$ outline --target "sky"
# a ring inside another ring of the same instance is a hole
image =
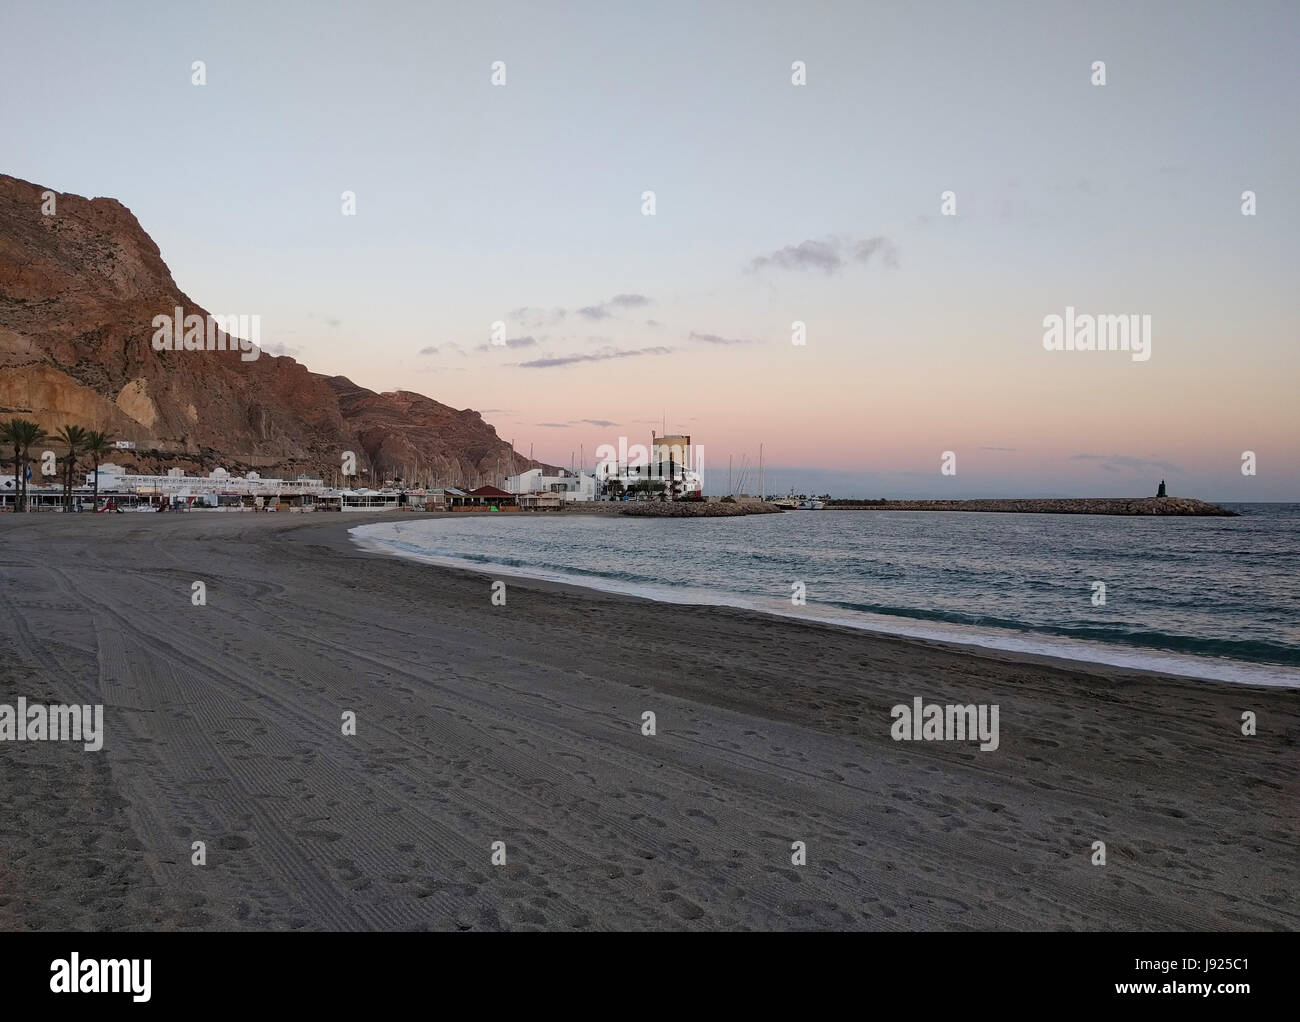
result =
[[[154,239],[180,287],[210,312],[260,314],[267,349],[377,390],[407,389],[478,411],[521,451],[558,465],[591,458],[599,444],[648,443],[651,428],[686,433],[705,451],[707,491],[724,490],[727,465],[756,464],[762,444],[767,488],[870,497],[1148,495],[1166,478],[1171,493],[1215,500],[1300,500],[1300,116],[1300,4],[1283,2],[693,3],[72,3],[7,0],[0,8],[0,170],[62,192],[119,198]],[[1046,350],[1046,322],[1072,308],[1077,316],[1150,316],[1149,358],[1124,351]]]

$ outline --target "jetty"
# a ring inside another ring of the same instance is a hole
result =
[[[917,511],[940,511],[1137,516],[1175,516],[1236,517],[1239,513],[1198,499],[1165,496],[1141,498],[980,499],[960,500],[914,500],[836,501],[827,503],[826,510]]]
[[[726,502],[722,501],[674,501],[670,502],[639,501],[624,503],[618,510],[621,515],[636,517],[724,517],[774,513],[781,513],[781,508],[769,502],[751,501]]]

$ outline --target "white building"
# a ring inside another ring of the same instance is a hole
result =
[[[572,473],[561,470],[560,475],[546,476],[541,468],[535,468],[507,478],[505,489],[512,494],[541,493],[556,493],[565,501],[583,502],[596,500],[597,481],[595,476],[584,473]]]
[[[617,448],[611,444],[598,447],[596,473],[599,487],[607,496],[618,497],[623,494],[655,495],[662,492],[671,499],[701,495],[703,490],[703,446],[692,444],[690,435],[678,434],[660,436],[653,431],[650,446],[628,445],[626,437],[620,437]]]
[[[600,461],[596,468],[596,478],[602,491],[609,493],[610,484],[618,481],[624,494],[631,492],[634,485],[641,482],[662,482],[666,491],[670,490],[674,499],[684,496],[701,494],[703,490],[702,472],[679,464],[641,464],[621,462],[616,459]]]
[[[257,472],[250,472],[244,477],[231,476],[224,468],[216,468],[205,477],[187,476],[180,468],[171,468],[165,476],[128,473],[120,466],[105,463],[100,465],[98,486],[101,493],[145,493],[163,496],[197,496],[203,494],[232,494],[270,496],[283,493],[302,494],[319,494],[326,490],[321,479],[302,477],[292,480],[277,478],[262,478]],[[89,488],[95,484],[95,472],[86,473],[85,484]]]

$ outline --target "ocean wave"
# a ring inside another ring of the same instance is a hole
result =
[[[877,603],[845,601],[812,602],[796,610],[788,600],[696,584],[673,584],[664,578],[625,571],[614,572],[540,562],[538,557],[520,557],[498,552],[454,551],[399,539],[393,524],[382,523],[351,528],[352,539],[368,548],[433,564],[479,571],[492,571],[671,603],[732,607],[871,631],[995,649],[1232,682],[1300,687],[1300,649],[1261,640],[1210,638],[1174,634],[1148,629],[1126,629],[1120,625],[1049,625],[1029,623],[1016,618]]]

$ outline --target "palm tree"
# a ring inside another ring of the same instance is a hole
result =
[[[113,437],[109,433],[92,430],[86,433],[84,445],[85,453],[91,457],[94,475],[93,488],[93,508],[98,511],[98,473],[102,458],[113,450]]]
[[[16,471],[21,481],[21,494],[19,498],[19,508],[25,511],[27,507],[27,473],[26,469],[30,459],[30,448],[47,440],[49,434],[38,424],[24,419],[13,419],[9,425],[11,440],[15,445],[15,452],[18,456],[19,466]]]
[[[14,512],[18,510],[18,498],[20,490],[20,465],[21,441],[18,432],[18,419],[12,419],[0,424],[0,443],[7,447],[12,444],[14,452],[13,460],[14,470]]]
[[[64,467],[64,507],[70,511],[73,480],[77,459],[85,445],[87,438],[87,431],[79,426],[69,425],[61,428],[55,435],[55,440],[69,448]]]

